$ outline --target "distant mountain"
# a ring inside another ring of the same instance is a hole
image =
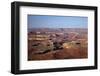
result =
[[[85,28],[28,28],[28,32],[59,32],[57,33],[62,32],[85,32],[83,33],[87,32],[85,33],[89,32],[87,30],[89,29]]]

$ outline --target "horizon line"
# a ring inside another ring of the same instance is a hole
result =
[[[41,29],[47,28],[47,27],[45,27],[43,28],[43,27],[39,27],[39,30],[41,28]],[[85,27],[80,27],[80,28],[83,28],[83,29],[89,29]],[[59,28],[51,28],[51,29],[59,29]],[[37,27],[33,27],[33,29],[36,28],[38,29]],[[74,28],[74,27],[68,27],[68,28]],[[75,27],[75,28],[79,28],[79,27]],[[28,28],[28,29],[32,29],[32,28]],[[50,28],[50,27],[49,27]],[[64,29],[64,28],[63,28]],[[66,28],[65,29],[66,29]]]

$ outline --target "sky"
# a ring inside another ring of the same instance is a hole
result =
[[[28,28],[87,28],[88,24],[88,17],[73,16],[57,16],[43,15],[28,15]]]

